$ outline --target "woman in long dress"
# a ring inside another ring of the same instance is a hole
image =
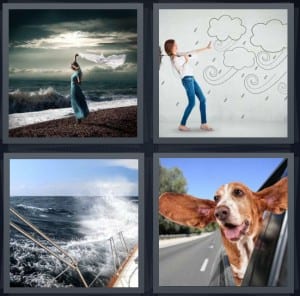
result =
[[[75,71],[74,72],[71,76],[71,87],[70,91],[71,103],[72,108],[73,108],[77,123],[81,123],[82,119],[86,118],[88,116],[89,112],[88,105],[87,107],[86,99],[82,91],[80,86],[82,79],[82,72],[79,65],[77,61],[77,59],[78,53],[77,55],[76,53],[74,62],[71,64],[71,68]]]

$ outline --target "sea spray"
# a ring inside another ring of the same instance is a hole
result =
[[[59,93],[52,87],[49,87],[45,89],[40,88],[39,90],[35,91],[22,91],[18,89],[13,91],[9,92],[9,114],[44,110],[48,109],[65,108],[70,106],[70,100],[65,96]]]
[[[79,263],[79,267],[88,283],[91,283],[96,275],[100,274],[99,279],[94,283],[94,287],[105,286],[115,270],[110,249],[109,239],[112,235],[121,261],[126,257],[126,250],[119,239],[118,232],[122,230],[126,241],[129,248],[133,248],[138,242],[138,199],[134,197],[120,197],[108,195],[103,197],[17,197],[11,198],[11,206],[15,208],[26,218],[52,238]],[[70,270],[55,281],[55,277],[66,268],[66,265],[47,253],[35,244],[14,230],[11,230],[10,243],[10,283],[12,287],[81,287],[82,283],[75,272]],[[42,239],[43,243],[53,250],[55,249]],[[19,221],[13,221],[22,225]]]

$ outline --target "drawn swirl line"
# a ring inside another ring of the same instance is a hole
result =
[[[244,80],[244,85],[245,87],[250,93],[255,94],[259,94],[264,92],[268,90],[272,87],[279,81],[288,73],[286,72],[285,72],[277,79],[276,77],[278,76],[275,74],[271,76],[271,77],[266,83],[259,85],[259,79],[257,75],[252,73],[252,74],[247,75]]]
[[[222,75],[218,76],[218,70],[215,66],[211,65],[210,65],[206,67],[203,72],[203,77],[207,83],[211,84],[212,85],[219,85],[223,84],[233,77],[239,70],[235,69],[232,67],[225,73]]]

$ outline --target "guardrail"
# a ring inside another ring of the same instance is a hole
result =
[[[201,236],[202,232],[201,234],[177,234],[163,235],[159,235],[159,238],[160,240],[167,239],[177,238],[186,237]]]

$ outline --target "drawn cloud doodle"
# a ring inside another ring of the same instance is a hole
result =
[[[244,35],[246,31],[246,27],[243,24],[241,19],[237,17],[232,17],[229,15],[223,15],[218,18],[213,18],[209,20],[209,27],[207,31],[207,33],[210,37],[214,37],[218,39],[220,41],[225,41],[228,39],[234,40],[236,41],[240,39],[242,35]]]
[[[283,50],[283,49],[287,47],[287,24],[282,23],[281,20],[276,19],[272,19],[264,23],[258,23],[253,26],[251,30],[252,34],[250,38],[251,44],[255,46],[260,47],[265,51],[270,52],[279,52]]]
[[[212,85],[220,85],[225,83],[240,71],[244,68],[249,68],[255,65],[255,59],[256,57],[254,53],[244,48],[240,47],[233,48],[235,49],[225,51],[223,58],[223,63],[226,68],[226,72],[224,74],[221,68],[219,71],[214,65],[210,65],[205,68],[203,72],[203,76],[206,82]]]
[[[244,48],[240,47],[237,47],[232,50],[228,50],[224,52],[224,65],[228,67],[232,67],[237,70],[240,70],[246,67],[249,68],[255,65],[255,57],[256,57],[254,53]]]

